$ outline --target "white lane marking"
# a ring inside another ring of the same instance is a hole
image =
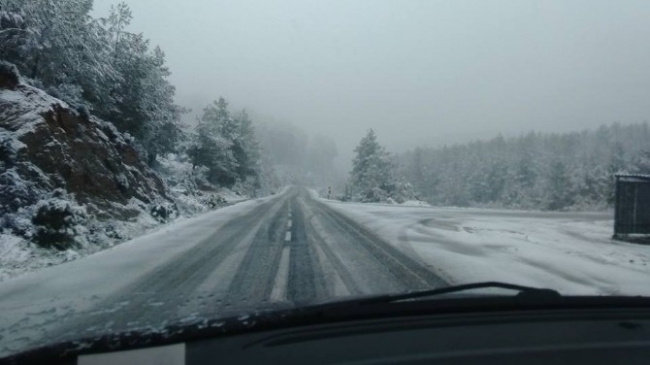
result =
[[[271,301],[286,301],[286,292],[288,283],[289,271],[290,247],[283,247],[281,258],[275,280],[273,289],[270,296]]]
[[[292,226],[292,221],[290,218],[287,223],[287,228],[291,228]]]
[[[287,242],[291,241],[291,231],[287,231],[285,237],[285,241]]]

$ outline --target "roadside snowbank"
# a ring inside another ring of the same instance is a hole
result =
[[[423,201],[417,200],[410,200],[402,203],[400,204],[403,206],[423,207],[430,207],[432,206],[428,203]]]
[[[189,196],[184,199],[192,201],[184,203],[197,207],[196,211],[182,211],[179,217],[167,224],[160,222],[148,214],[140,214],[135,221],[129,222],[114,220],[110,222],[104,222],[103,226],[110,227],[111,236],[107,236],[103,231],[91,235],[93,243],[85,243],[80,248],[61,251],[53,249],[45,249],[21,237],[8,233],[0,233],[0,282],[29,272],[75,260],[96,253],[140,236],[167,229],[198,215],[199,217],[208,216],[212,212],[208,206],[194,197]],[[224,207],[243,202],[250,198],[225,190],[218,193]],[[174,197],[178,200],[183,199],[184,195]],[[86,227],[78,227],[78,229],[86,229]]]
[[[501,281],[557,289],[564,293],[579,294],[599,294],[650,295],[650,247],[610,240],[613,223],[611,215],[603,213],[556,213],[479,209],[410,207],[370,204],[339,203],[327,201],[328,205],[372,230],[389,242],[425,263],[434,271],[455,284],[482,281]]]

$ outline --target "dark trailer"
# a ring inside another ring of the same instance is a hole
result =
[[[615,217],[614,230],[614,237],[619,237],[629,235],[650,235],[650,175],[640,174],[616,174],[616,181]]]

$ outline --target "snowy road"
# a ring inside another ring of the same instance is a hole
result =
[[[446,284],[414,255],[404,252],[385,242],[371,232],[311,196],[306,189],[291,188],[273,197],[247,202],[167,227],[163,230],[74,262],[32,273],[0,284],[0,355],[47,341],[75,338],[109,330],[120,331],[133,328],[156,327],[181,320],[189,321],[204,317],[230,315],[266,306],[315,302],[341,296],[394,292],[442,286]]]
[[[0,356],[43,343],[90,336],[94,334],[140,328],[157,328],[175,322],[234,315],[261,308],[314,302],[352,295],[397,292],[471,282],[493,280],[552,288],[568,294],[604,294],[650,295],[650,246],[611,241],[612,217],[607,213],[560,213],[402,206],[374,204],[343,203],[314,198],[305,188],[290,188],[274,196],[248,201],[168,225],[157,231],[76,261],[30,273],[0,283]]]
[[[395,247],[429,264],[430,269],[451,284],[457,284],[491,280],[555,289],[565,294],[584,295],[650,295],[650,246],[612,240],[613,214],[609,212],[549,212],[467,208],[433,207],[346,203],[327,201],[328,206],[374,232]]]

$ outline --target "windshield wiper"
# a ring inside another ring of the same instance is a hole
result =
[[[420,298],[433,297],[451,293],[457,293],[477,289],[495,288],[502,289],[513,290],[518,292],[516,296],[520,298],[541,300],[556,299],[561,297],[560,293],[551,289],[530,287],[514,284],[499,282],[480,282],[468,284],[458,285],[448,287],[418,291],[403,294],[385,295],[363,299],[359,301],[365,304],[382,303],[392,303]]]

